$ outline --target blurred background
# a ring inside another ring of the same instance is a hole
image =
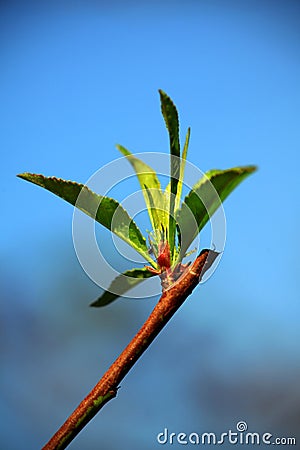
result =
[[[172,97],[179,110],[182,140],[188,125],[192,130],[188,159],[202,170],[257,163],[259,171],[247,179],[224,203],[227,222],[227,243],[221,263],[211,279],[196,290],[123,382],[118,394],[80,434],[69,448],[90,450],[149,449],[160,447],[155,437],[166,428],[171,432],[226,432],[242,420],[248,422],[248,431],[269,432],[276,436],[296,436],[299,447],[300,391],[299,263],[299,148],[300,4],[296,1],[204,1],[112,2],[0,2],[0,143],[2,163],[1,186],[1,324],[1,420],[0,447],[7,450],[39,449],[45,443],[98,380],[145,320],[158,298],[119,300],[106,308],[97,310],[87,307],[102,291],[86,275],[77,260],[72,241],[72,207],[48,192],[17,178],[16,173],[28,171],[84,182],[99,168],[119,156],[114,144],[120,143],[134,152],[168,152],[168,138],[160,112],[158,89],[163,89]]]

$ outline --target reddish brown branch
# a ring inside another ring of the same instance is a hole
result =
[[[97,384],[81,403],[78,406],[61,427],[43,448],[43,450],[56,450],[66,448],[81,430],[96,414],[106,403],[117,395],[117,390],[120,383],[142,354],[148,347],[193,290],[197,286],[203,275],[210,267],[218,256],[217,252],[210,250],[203,250],[191,266],[188,267],[186,271],[169,289],[165,290],[152,312],[142,327],[121,354],[110,367]]]

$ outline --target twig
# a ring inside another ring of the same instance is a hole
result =
[[[142,327],[128,345],[103,376],[97,384],[86,397],[78,406],[61,427],[43,448],[43,450],[58,450],[65,449],[84,427],[109,400],[116,397],[119,384],[140,357],[197,285],[205,272],[209,269],[217,257],[219,253],[211,250],[202,250],[192,265],[188,267],[186,271],[169,289],[165,290],[152,312]]]

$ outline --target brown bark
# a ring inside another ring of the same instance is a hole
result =
[[[56,450],[66,448],[81,430],[96,414],[106,403],[117,395],[117,391],[120,383],[129,371],[174,314],[197,285],[205,272],[209,269],[217,257],[219,253],[211,250],[203,250],[192,265],[188,267],[183,275],[168,289],[163,292],[161,297],[147,320],[128,345],[103,376],[97,384],[86,397],[78,406],[61,427],[43,448],[43,450]]]

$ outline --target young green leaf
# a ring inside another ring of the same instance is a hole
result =
[[[197,182],[186,197],[180,208],[177,212],[176,218],[181,234],[181,259],[190,245],[209,219],[225,199],[234,189],[238,185],[248,176],[256,170],[256,166],[246,166],[244,167],[238,167],[225,170],[212,170],[206,173],[204,177]]]
[[[171,191],[170,199],[169,222],[169,229],[168,227],[170,251],[172,256],[174,254],[176,223],[174,217],[175,197],[176,199],[178,181],[180,177],[180,152],[179,129],[179,122],[177,109],[172,101],[164,91],[159,90],[161,105],[161,110],[169,133],[170,145],[170,169]]]
[[[144,185],[145,199],[147,196],[147,200],[146,202],[149,215],[149,216],[153,218],[153,222],[158,224],[158,226],[153,228],[154,235],[161,235],[164,229],[164,223],[161,221],[164,220],[164,211],[156,207],[155,200],[155,195],[157,191],[152,189],[149,189],[147,185],[146,184]]]
[[[121,238],[130,245],[156,268],[156,264],[150,256],[148,252],[146,241],[144,237],[135,223],[124,208],[115,200],[104,196],[99,195],[93,192],[85,185],[52,177],[47,177],[40,175],[29,173],[24,173],[17,176],[42,187],[50,191],[75,206]]]
[[[155,276],[156,275],[145,268],[136,268],[127,271],[121,274],[114,279],[107,290],[95,301],[89,305],[95,307],[101,307],[106,305],[112,302],[143,281],[148,278]]]
[[[117,145],[117,149],[126,157],[134,169],[138,178],[143,194],[148,211],[151,223],[153,230],[162,230],[162,225],[166,227],[165,219],[165,215],[163,210],[164,206],[164,198],[162,193],[161,188],[160,182],[154,169],[135,156],[128,150],[124,147],[120,145]],[[153,198],[153,204],[150,206],[149,197],[147,194],[145,186],[149,189],[151,189],[151,193]]]
[[[180,177],[178,183],[176,196],[175,201],[175,212],[179,209],[180,205],[182,190],[186,161],[188,148],[190,136],[190,128],[188,128],[187,132],[184,146],[182,156],[180,163]]]
[[[169,182],[166,187],[163,194],[164,196],[164,207],[165,219],[164,217],[165,228],[168,229],[169,223],[169,216],[170,206],[171,188],[171,182]]]

